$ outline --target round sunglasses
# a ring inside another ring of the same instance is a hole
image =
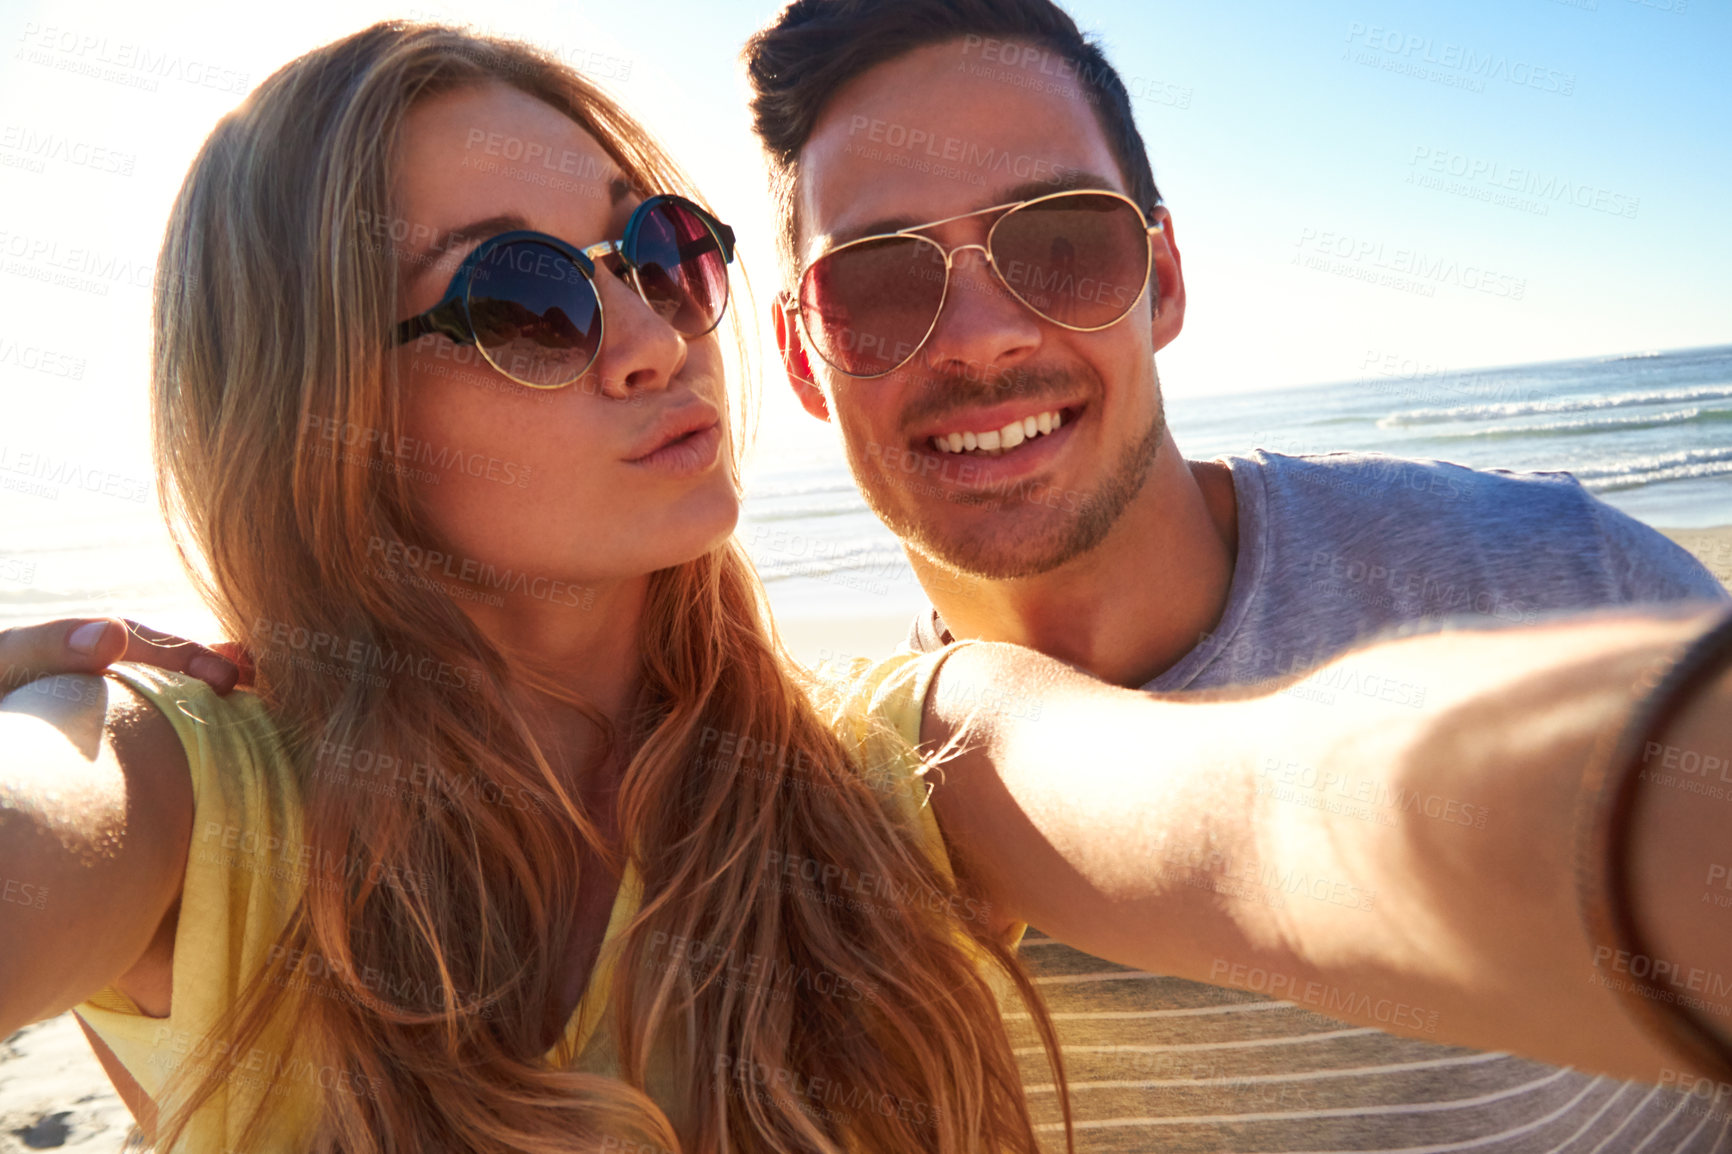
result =
[[[644,302],[685,338],[698,338],[714,330],[725,312],[729,292],[727,266],[734,259],[734,231],[691,200],[664,193],[644,200],[632,213],[621,238],[580,249],[548,234],[521,229],[484,239],[461,263],[438,305],[395,326],[396,346],[435,332],[459,344],[474,344],[492,367],[519,384],[542,389],[562,388],[581,378],[596,361],[603,343],[604,311],[594,284],[596,261],[605,260],[616,274],[622,274]]]
[[[1105,190],[1074,190],[986,208],[890,233],[862,237],[828,250],[812,261],[798,277],[794,299],[781,302],[785,310],[796,315],[809,345],[835,370],[854,378],[880,378],[906,365],[930,338],[944,306],[957,253],[976,249],[1009,293],[1041,318],[1074,332],[1104,330],[1127,316],[1154,279],[1152,235],[1160,230],[1128,196]],[[949,249],[922,233],[950,222],[997,213],[984,244],[963,244]]]

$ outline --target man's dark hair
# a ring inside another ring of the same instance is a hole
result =
[[[750,38],[743,52],[753,90],[754,127],[769,154],[780,251],[790,275],[797,266],[795,209],[797,201],[798,159],[826,103],[841,86],[874,67],[918,48],[975,35],[1043,47],[1059,58],[1089,101],[1134,200],[1147,211],[1159,198],[1145,145],[1136,127],[1127,88],[1096,42],[1082,34],[1070,16],[1048,0],[794,0],[773,23]]]

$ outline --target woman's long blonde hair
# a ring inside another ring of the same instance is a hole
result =
[[[292,1008],[296,1050],[342,1073],[322,1095],[317,1150],[631,1151],[634,1143],[701,1151],[1036,1151],[1034,1128],[987,970],[1000,969],[1031,1011],[1048,1061],[1059,1063],[1049,1019],[1026,975],[904,829],[825,720],[768,626],[759,584],[737,541],[652,577],[640,638],[645,686],[632,732],[610,734],[627,763],[618,797],[619,853],[550,768],[506,689],[526,677],[442,591],[375,575],[379,547],[426,545],[409,478],[389,457],[402,417],[386,336],[398,314],[392,240],[395,142],[406,112],[418,99],[480,83],[506,83],[549,103],[591,133],[642,189],[693,193],[675,164],[614,102],[557,60],[531,47],[444,26],[387,22],[311,53],[281,69],[217,126],[190,170],[168,227],[156,296],[153,432],[167,515],[187,564],[228,631],[256,648],[259,690],[288,746],[305,809],[310,861],[347,863],[336,884],[309,884],[262,973],[252,975],[222,1031],[228,1060],[184,1071],[155,1137],[167,1149],[255,1041]],[[628,856],[644,885],[641,911],[622,936],[609,1021],[623,1080],[565,1070],[544,1058],[586,845],[615,868]],[[768,865],[837,862],[899,900],[889,915],[828,903],[821,885],[779,886]],[[433,770],[407,801],[340,783],[335,762],[355,756]],[[317,958],[327,995],[291,999],[293,959]],[[336,639],[312,651],[276,648],[282,637]],[[672,966],[662,956],[671,942],[701,943]],[[261,1105],[247,1135],[264,1134],[272,1113]]]

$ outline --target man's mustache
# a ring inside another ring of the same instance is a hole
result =
[[[1097,373],[1066,368],[1012,368],[982,372],[957,371],[943,374],[930,374],[915,383],[915,398],[905,408],[901,424],[906,428],[933,423],[956,414],[1012,400],[1050,400],[1053,409],[1094,398],[1103,390]]]

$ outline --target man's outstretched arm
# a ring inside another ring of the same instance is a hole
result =
[[[966,645],[947,659],[927,700],[924,742],[962,738],[963,752],[935,773],[934,807],[963,878],[1006,911],[1091,954],[1159,973],[1255,990],[1336,1017],[1399,1033],[1654,1081],[1676,1077],[1684,1062],[1634,1022],[1625,1005],[1629,959],[1598,955],[1579,912],[1577,845],[1584,772],[1604,731],[1630,717],[1641,678],[1709,624],[1702,618],[1619,617],[1506,631],[1428,635],[1358,650],[1283,687],[1232,700],[1166,699],[1106,686],[1042,655],[1007,645]],[[1646,792],[1631,845],[1637,904],[1656,954],[1679,972],[1732,983],[1732,918],[1703,916],[1700,894],[1716,863],[1732,865],[1732,803],[1657,784]],[[1680,749],[1732,751],[1732,674],[1722,673],[1667,732],[1663,744]]]

